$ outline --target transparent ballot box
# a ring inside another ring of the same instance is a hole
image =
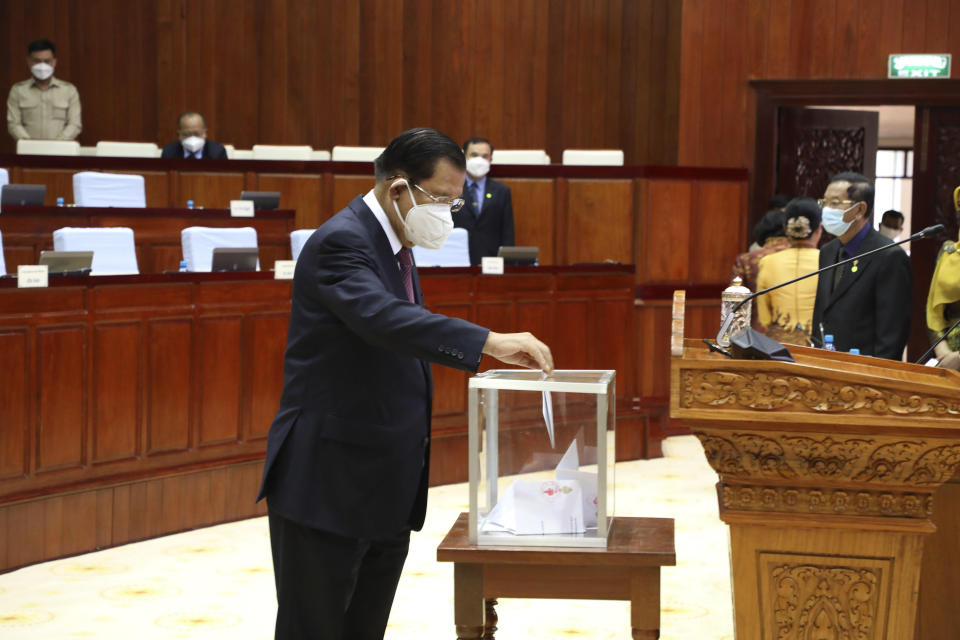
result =
[[[469,379],[469,463],[470,493],[469,532],[471,543],[482,545],[587,547],[605,547],[614,512],[615,415],[615,370],[560,370],[547,377],[541,371],[519,370],[490,370]]]

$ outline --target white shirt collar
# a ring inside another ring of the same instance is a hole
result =
[[[403,246],[398,236],[390,224],[386,213],[375,196],[373,188],[363,198],[363,202],[369,207],[380,224],[389,241],[393,254],[396,255]]]

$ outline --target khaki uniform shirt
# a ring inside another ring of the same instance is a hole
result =
[[[81,106],[78,91],[73,84],[53,77],[45,90],[38,89],[35,78],[14,84],[9,93],[7,104],[8,131],[15,140],[26,139],[49,139],[74,140],[81,131]]]

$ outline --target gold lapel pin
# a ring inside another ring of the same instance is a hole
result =
[[[859,260],[854,260],[853,264],[851,268],[851,273],[856,273],[858,270],[858,264]]]

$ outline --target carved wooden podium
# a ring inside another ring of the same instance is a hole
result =
[[[960,464],[960,373],[841,353],[790,346],[796,363],[734,360],[710,352],[701,341],[685,340],[682,355],[671,360],[671,415],[687,424],[703,444],[708,462],[719,475],[718,496],[721,517],[730,527],[735,623],[737,640],[937,640],[960,637],[960,485],[951,480]]]

